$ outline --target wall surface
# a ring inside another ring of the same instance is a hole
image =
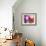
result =
[[[41,3],[41,34],[42,46],[46,46],[46,0],[42,0]]]
[[[23,0],[22,3],[21,1],[21,0],[20,1],[21,3],[20,4],[16,7],[17,2],[14,6],[13,9],[14,19],[15,29],[19,30],[18,31],[18,32],[22,32],[23,34],[23,36],[26,40],[26,38],[29,39],[34,40],[34,41],[36,45],[37,46],[41,46],[41,1],[39,0]],[[21,18],[22,14],[21,16],[22,13],[37,13],[37,25],[35,26],[22,26],[21,23]],[[19,3],[19,1],[19,0],[18,1]]]
[[[14,26],[16,30],[17,28],[18,32],[22,32],[23,33],[23,37],[26,38],[31,39],[35,41],[36,46],[46,46],[46,0],[22,0],[24,1],[20,0],[19,2],[19,0],[14,4],[13,8],[14,20],[15,20],[14,23],[15,26]],[[22,14],[21,16],[22,13],[37,13],[37,25],[35,26],[22,26],[21,23],[21,18]]]

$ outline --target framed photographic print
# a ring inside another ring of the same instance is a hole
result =
[[[28,26],[32,25],[36,25],[37,23],[37,13],[22,13],[21,20],[21,24],[24,25],[30,25]]]

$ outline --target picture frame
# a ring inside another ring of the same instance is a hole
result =
[[[21,24],[27,26],[25,25],[29,26],[32,26],[37,25],[37,13],[22,13],[21,18]]]

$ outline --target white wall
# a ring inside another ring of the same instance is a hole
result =
[[[41,46],[41,33],[40,35],[41,29],[41,1],[39,0],[23,0],[20,4],[19,6],[18,4],[17,8],[15,4],[13,9],[14,11],[14,17],[15,23],[14,21],[15,27],[15,29],[19,30],[18,31],[23,33],[23,37],[26,38],[34,40],[36,44],[36,46]],[[21,14],[24,13],[37,13],[37,25],[35,26],[22,26],[21,23]],[[20,0],[18,0],[18,1],[19,1]],[[17,3],[16,2],[16,4],[17,4]],[[16,26],[17,26],[17,27],[16,28]]]
[[[18,0],[18,3],[15,4],[13,8],[13,12],[14,12],[14,20],[16,21],[14,23],[15,24],[15,29],[17,29],[19,32],[22,32],[24,35],[25,38],[27,37],[28,39],[33,39],[35,42],[36,43],[36,46],[46,46],[46,0],[23,0],[23,1],[21,1],[21,3],[19,4],[19,0]],[[34,12],[37,13],[37,25],[36,26],[23,26],[21,25],[21,13],[32,13],[32,12],[34,13]],[[17,4],[19,4],[18,6]],[[17,5],[17,8],[16,5]],[[17,26],[17,27],[16,26]]]
[[[0,0],[0,27],[6,27],[10,29],[12,28],[12,7],[16,1],[17,0]]]
[[[41,3],[41,34],[42,46],[46,46],[46,0],[42,0]]]

